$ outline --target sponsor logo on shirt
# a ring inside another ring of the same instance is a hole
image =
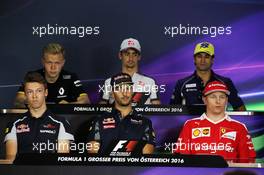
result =
[[[115,125],[103,125],[103,127],[104,129],[115,128]]]
[[[114,124],[115,122],[115,120],[112,116],[111,118],[107,118],[103,120],[103,124]]]
[[[30,132],[30,129],[28,125],[24,124],[21,124],[17,126],[16,131],[17,133]]]
[[[204,127],[200,128],[193,128],[192,131],[192,139],[198,138],[201,137],[210,137],[210,127]]]
[[[104,119],[102,123],[103,124],[103,128],[106,129],[111,128],[115,128],[116,127],[115,124],[116,122],[114,118],[113,117],[109,117],[109,118]]]
[[[231,132],[227,132],[221,135],[221,138],[225,138],[233,140],[236,140],[236,133],[238,132],[234,131],[229,131]]]
[[[251,136],[249,134],[245,137],[247,137],[247,139],[251,139]]]
[[[186,92],[197,91],[197,89],[186,89]]]
[[[71,75],[63,75],[63,79],[71,79]]]
[[[142,120],[138,120],[132,119],[130,120],[132,124],[137,124],[141,125],[142,124]]]
[[[55,129],[57,127],[51,124],[47,124],[45,125],[44,123],[43,128],[50,129]]]
[[[138,85],[143,86],[145,86],[145,83],[141,81],[138,81]]]
[[[45,133],[52,134],[56,134],[56,130],[51,130],[43,129],[45,130],[40,130],[40,133]]]
[[[82,85],[80,80],[76,80],[75,82],[74,80],[74,85],[77,87],[83,86]]]
[[[203,135],[208,136],[206,135],[210,135],[210,129],[208,128],[204,128],[202,131]]]
[[[185,87],[187,88],[191,88],[196,87],[196,83],[191,83],[193,84],[186,84]]]

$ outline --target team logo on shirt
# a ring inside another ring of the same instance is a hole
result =
[[[209,137],[210,135],[210,127],[203,127],[201,128],[193,128],[192,131],[192,139],[198,138],[201,137]]]
[[[226,133],[226,128],[221,128],[220,131],[222,134]]]
[[[44,123],[43,128],[50,129],[55,129],[57,127],[51,124],[47,124],[45,125]]]
[[[63,87],[61,87],[58,92],[59,92],[60,95],[63,95],[65,91]]]
[[[223,127],[220,127],[220,138],[227,138],[233,140],[237,139],[236,138],[236,134],[237,132],[232,129]]]
[[[28,125],[24,124],[19,124],[21,125],[18,125],[16,129],[16,133],[30,132],[30,129]]]
[[[229,131],[231,132],[227,132],[221,135],[221,138],[225,138],[233,140],[236,140],[236,133],[238,132],[234,131]]]
[[[108,117],[110,118],[107,118],[102,121],[103,127],[105,129],[111,128],[115,128],[116,127],[115,124],[116,122],[114,118],[112,117]]]

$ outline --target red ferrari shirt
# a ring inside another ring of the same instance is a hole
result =
[[[217,122],[214,122],[207,117],[205,113],[201,117],[192,119],[186,121],[178,139],[175,149],[175,153],[190,154],[209,154],[220,155],[227,159],[246,159],[255,158],[256,154],[251,138],[245,125],[233,119],[231,119],[227,114],[224,118]]]

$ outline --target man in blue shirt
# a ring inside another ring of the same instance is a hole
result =
[[[112,96],[115,100],[113,110],[110,112],[106,112],[103,116],[98,117],[94,120],[89,132],[88,142],[92,145],[92,149],[88,150],[89,153],[98,153],[105,154],[110,145],[115,141],[125,140],[142,141],[146,142],[146,145],[143,147],[142,152],[144,154],[149,154],[153,153],[155,144],[155,136],[151,121],[141,115],[136,113],[132,108],[133,84],[132,80],[129,74],[123,73],[119,73],[111,78]]]
[[[246,109],[244,104],[242,100],[238,95],[237,89],[235,87],[231,79],[217,74],[212,70],[212,66],[214,62],[214,47],[211,43],[207,42],[203,42],[197,44],[194,51],[194,63],[196,67],[196,71],[191,75],[182,79],[178,80],[174,89],[172,96],[170,100],[170,104],[193,105],[204,105],[202,98],[202,93],[205,87],[208,83],[216,80],[225,83],[230,91],[229,102],[232,106],[234,110],[241,111],[245,111]]]

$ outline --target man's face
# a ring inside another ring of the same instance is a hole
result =
[[[28,102],[29,108],[34,109],[38,109],[46,105],[45,100],[45,99],[48,94],[47,89],[45,89],[44,85],[36,82],[30,82],[25,84],[25,92],[26,98]]]
[[[43,65],[45,69],[45,76],[47,76],[47,78],[58,78],[61,71],[64,65],[65,61],[63,54],[44,54],[44,58],[42,59]]]
[[[127,49],[123,51],[122,51],[119,53],[119,57],[122,61],[122,65],[128,68],[133,68],[137,66],[138,62],[140,59],[140,53],[134,49],[129,49],[131,48]]]
[[[211,69],[214,59],[209,54],[201,52],[201,53],[196,54],[194,58],[194,62],[197,70],[200,71],[207,71]]]
[[[206,106],[207,112],[209,112],[215,115],[218,115],[224,113],[228,102],[228,98],[226,94],[223,92],[214,92],[204,97],[203,98],[204,102]]]
[[[112,92],[113,98],[115,99],[115,103],[117,103],[117,105],[122,106],[127,106],[131,104],[133,92],[132,89],[132,85],[126,84],[122,84],[124,85],[120,85],[116,86]]]

